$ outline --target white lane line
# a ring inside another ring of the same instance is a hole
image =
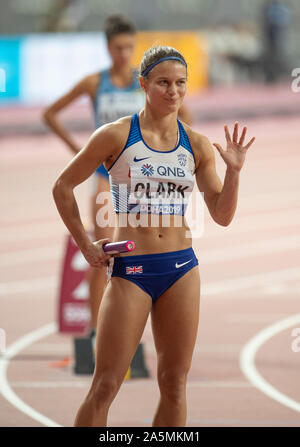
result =
[[[7,244],[7,243],[12,242],[21,242],[48,239],[46,238],[52,237],[56,237],[56,240],[58,235],[62,238],[65,237],[65,227],[58,220],[53,222],[34,223],[30,225],[24,225],[20,224],[22,230],[17,229],[13,227],[2,228],[0,236],[0,242]]]
[[[294,209],[292,210],[288,210],[283,213],[282,210],[276,212],[272,211],[263,213],[259,213],[259,215],[243,216],[236,216],[229,227],[215,227],[209,223],[205,224],[204,237],[205,239],[210,238],[221,238],[239,235],[243,233],[252,234],[256,231],[276,230],[279,229],[281,230],[287,227],[290,229],[299,227],[300,221],[300,209]]]
[[[280,281],[284,281],[295,280],[299,279],[300,275],[300,268],[293,268],[289,269],[279,270],[260,274],[234,278],[216,282],[210,283],[203,283],[202,290],[202,296],[218,295],[222,294],[226,296],[226,293],[259,286],[265,286],[268,281],[272,284]]]
[[[205,222],[204,233],[203,237],[208,238],[220,238],[245,233],[252,233],[258,230],[262,231],[270,229],[274,230],[278,229],[299,227],[300,221],[300,209],[288,209],[283,212],[275,210],[266,211],[259,213],[259,219],[257,215],[244,216],[237,213],[230,227],[214,227],[209,219]],[[0,241],[6,244],[9,242],[20,242],[40,240],[45,240],[50,237],[59,236],[63,241],[66,236],[64,228],[60,221],[55,221],[50,223],[35,223],[25,225],[27,226],[22,225],[22,231],[16,231],[15,227],[2,228],[0,235]]]
[[[251,383],[273,398],[294,409],[300,412],[300,404],[291,399],[279,392],[262,378],[256,370],[254,364],[254,357],[259,347],[267,340],[279,332],[300,322],[300,314],[284,320],[271,326],[260,333],[246,345],[242,351],[240,359],[240,366],[245,375]],[[47,336],[57,331],[57,326],[54,322],[22,337],[8,347],[4,357],[0,358],[0,391],[4,398],[6,399],[19,410],[41,423],[47,426],[61,426],[35,410],[20,399],[11,388],[7,378],[7,370],[10,360],[14,357],[21,351],[42,338]],[[239,381],[233,382],[220,381],[212,382],[189,382],[189,387],[203,387],[207,386],[226,387],[243,387],[248,386],[243,382]],[[81,387],[86,386],[83,381],[76,387]]]
[[[241,370],[249,381],[262,392],[278,402],[300,413],[300,403],[282,393],[265,380],[257,370],[255,364],[255,356],[260,347],[275,335],[291,327],[300,323],[300,314],[296,314],[267,327],[255,335],[244,347],[241,352],[239,361]]]
[[[84,382],[84,381],[57,382],[54,381],[42,382],[21,381],[11,382],[11,386],[15,388],[43,388],[47,389],[64,388],[88,388],[90,385],[90,378],[89,381]],[[251,388],[254,386],[247,381],[208,381],[205,380],[201,381],[187,381],[187,388]],[[140,382],[131,383],[130,385],[135,387],[138,386],[142,386],[143,388],[147,385],[152,387],[157,381],[147,379],[147,382],[140,383]],[[129,382],[125,382],[126,384]]]
[[[253,314],[247,313],[235,313],[237,314],[231,313],[233,314],[229,314],[226,318],[226,321],[230,323],[237,323],[241,324],[248,323],[265,323],[265,324],[269,323],[269,324],[273,321],[278,321],[279,319],[285,317],[283,313],[279,314],[265,313],[251,313]]]
[[[227,353],[234,353],[238,354],[243,346],[240,344],[224,344],[220,343],[216,344],[210,344],[196,343],[195,347],[194,348],[194,355],[197,355],[201,353],[215,353],[220,352],[224,354]],[[156,350],[155,345],[150,342],[147,342],[145,348],[146,353],[149,354],[156,354]]]
[[[7,371],[10,361],[23,350],[35,342],[57,331],[57,326],[54,322],[44,326],[21,337],[8,347],[3,357],[0,357],[0,392],[7,401],[17,408],[17,409],[33,419],[46,426],[53,427],[61,427],[56,422],[48,418],[24,402],[20,397],[15,394],[10,385],[7,376]]]
[[[6,296],[11,294],[15,294],[32,293],[39,292],[43,290],[51,289],[58,286],[58,278],[54,276],[47,276],[49,277],[36,278],[25,280],[13,281],[4,283],[0,283],[0,296]]]
[[[63,245],[54,245],[50,246],[46,246],[35,248],[31,248],[3,253],[2,259],[0,261],[0,267],[4,267],[20,265],[24,265],[25,262],[39,263],[41,261],[47,261],[55,259],[59,259],[63,253],[64,248]]]
[[[71,349],[72,351],[72,347],[71,338],[69,344],[63,343],[62,343],[60,339],[57,343],[36,343],[28,348],[27,350],[26,348],[26,354],[39,353],[45,354],[45,352],[50,353],[57,354],[58,352],[65,353],[67,357],[67,355],[69,355]]]
[[[203,296],[220,295],[228,293],[260,286],[265,287],[270,283],[269,285],[273,287],[277,283],[284,281],[298,280],[300,276],[300,268],[289,268],[291,269],[277,270],[263,273],[255,275],[251,275],[243,277],[232,278],[210,283],[209,282],[201,284],[201,295]],[[44,290],[54,289],[58,287],[58,278],[54,276],[48,276],[50,277],[36,278],[28,280],[12,281],[4,283],[0,283],[0,296],[14,295],[26,293],[39,293]]]
[[[190,388],[250,388],[254,387],[246,381],[189,381],[191,382],[187,382],[187,387]]]
[[[198,250],[197,254],[200,264],[214,264],[232,260],[247,258],[258,256],[262,256],[289,251],[300,250],[300,235],[293,235],[280,238],[278,237],[262,241],[247,243],[241,243],[233,247],[232,246],[221,249]],[[62,244],[58,245],[46,246],[35,248],[31,248],[15,251],[3,252],[3,257],[0,261],[0,267],[4,267],[22,265],[25,263],[38,263],[42,261],[59,260],[63,256],[64,248]]]
[[[222,248],[223,249],[200,250],[196,253],[200,264],[212,264],[228,261],[245,258],[261,256],[266,256],[270,254],[278,253],[286,251],[299,250],[300,248],[300,235],[293,235],[280,238],[278,237],[262,241],[247,243],[239,243],[238,245],[227,247],[226,249]]]
[[[15,388],[55,388],[88,388],[90,385],[90,379],[89,382],[81,382],[77,381],[63,382],[47,381],[43,382],[21,381],[11,382],[10,385]]]

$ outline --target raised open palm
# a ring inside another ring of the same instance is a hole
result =
[[[254,137],[245,145],[243,146],[247,130],[247,126],[244,126],[239,140],[238,139],[238,132],[239,134],[238,126],[238,122],[235,122],[233,133],[231,138],[227,125],[224,126],[226,140],[227,142],[227,149],[223,150],[220,144],[216,143],[213,143],[227,165],[227,166],[236,171],[240,171],[244,163],[245,157],[247,151],[254,141],[256,137]]]

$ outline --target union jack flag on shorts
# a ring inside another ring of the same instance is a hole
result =
[[[135,266],[131,267],[126,267],[126,274],[132,274],[143,273],[143,266]]]

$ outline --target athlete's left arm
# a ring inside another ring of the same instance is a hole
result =
[[[178,118],[185,123],[190,126],[193,124],[193,117],[189,109],[183,104],[182,104],[178,111]]]
[[[223,186],[216,172],[214,152],[209,140],[204,136],[193,133],[193,140],[195,140],[197,150],[198,160],[195,172],[197,184],[200,191],[204,193],[204,199],[206,204],[213,219],[219,224],[223,226],[228,226],[232,220],[237,206],[239,179],[240,172],[245,160],[245,154],[256,138],[252,138],[247,145],[243,146],[247,128],[244,127],[240,138],[238,141],[238,123],[235,123],[232,139],[230,136],[227,126],[224,126],[227,145],[227,150],[224,151],[218,143],[213,143],[223,159],[227,166],[226,173]]]

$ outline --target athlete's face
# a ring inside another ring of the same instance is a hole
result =
[[[170,113],[176,111],[180,108],[186,92],[187,72],[185,66],[179,62],[168,61],[164,61],[155,66],[150,72],[147,79],[140,77],[140,83],[142,88],[146,94],[148,103],[152,106]]]
[[[129,65],[131,64],[131,59],[132,59],[135,47],[135,35],[131,34],[121,33],[123,34],[118,34],[110,38],[108,45],[108,49],[114,66],[118,66],[119,67]]]

